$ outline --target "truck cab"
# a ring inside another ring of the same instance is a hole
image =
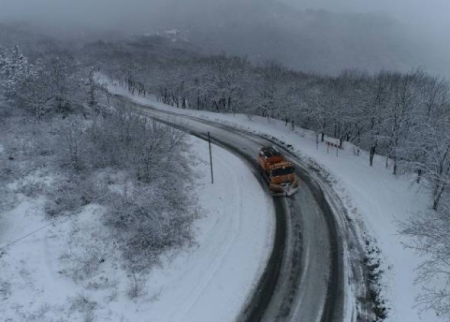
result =
[[[286,196],[290,196],[298,191],[299,181],[295,173],[295,168],[293,164],[285,159],[283,155],[279,151],[279,150],[272,146],[261,147],[258,156],[258,163],[260,168],[260,172],[268,183],[270,191],[275,195]]]

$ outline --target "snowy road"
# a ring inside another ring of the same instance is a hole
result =
[[[237,130],[229,126],[201,119],[191,115],[182,115],[174,111],[150,108],[148,103],[140,104],[121,95],[115,97],[140,113],[175,127],[201,138],[206,139],[209,131],[214,143],[229,150],[247,161],[256,173],[256,159],[257,151],[262,145],[275,144],[297,165],[297,172],[303,183],[298,193],[290,198],[273,198],[277,217],[274,245],[265,270],[260,277],[260,281],[237,320],[242,321],[306,321],[310,322],[341,321],[359,321],[365,317],[368,310],[360,299],[368,298],[368,292],[364,282],[364,271],[361,258],[352,254],[353,261],[349,261],[347,242],[352,241],[354,253],[362,251],[352,234],[352,230],[342,214],[339,215],[341,208],[340,204],[324,181],[315,173],[316,169],[310,168],[283,146],[271,140],[258,135]]]

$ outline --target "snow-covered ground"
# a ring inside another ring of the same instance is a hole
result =
[[[383,294],[389,301],[388,306],[392,308],[387,321],[393,322],[406,321],[410,322],[423,321],[442,321],[431,312],[420,313],[413,305],[421,287],[414,284],[415,268],[420,264],[420,259],[412,250],[403,248],[403,237],[398,234],[398,221],[407,220],[410,214],[426,209],[429,205],[429,197],[425,189],[414,183],[414,178],[393,176],[391,168],[385,169],[385,157],[375,156],[374,166],[370,168],[368,154],[363,151],[358,152],[352,144],[344,144],[344,149],[336,152],[335,148],[328,148],[326,144],[320,142],[317,148],[315,134],[297,127],[293,130],[283,122],[278,120],[242,115],[220,114],[210,112],[180,109],[157,102],[154,98],[133,95],[124,88],[109,81],[105,77],[98,80],[106,85],[109,92],[127,97],[137,103],[180,114],[188,115],[232,126],[244,130],[271,137],[292,145],[296,153],[310,164],[318,165],[323,171],[348,210],[348,214],[370,239],[374,239],[381,250],[384,289]]]
[[[15,199],[13,208],[0,214],[0,321],[156,321],[160,322],[191,321],[232,321],[239,313],[262,272],[270,252],[273,239],[274,214],[271,200],[244,162],[221,148],[213,146],[215,184],[210,184],[208,160],[208,146],[204,141],[192,138],[192,152],[201,157],[195,169],[200,173],[196,190],[204,216],[196,221],[196,242],[193,247],[169,254],[164,258],[162,266],[154,269],[146,276],[129,276],[120,265],[120,256],[101,221],[104,208],[97,205],[88,205],[78,215],[51,222],[45,219],[44,198],[30,198],[18,193],[12,194]],[[32,178],[22,179],[51,185],[51,176],[37,174]],[[6,188],[12,193],[27,182],[16,182]],[[140,294],[135,299],[130,296],[133,292]]]

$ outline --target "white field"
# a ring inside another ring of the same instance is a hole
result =
[[[192,138],[192,152],[201,157],[195,169],[199,174],[196,191],[204,214],[195,224],[196,244],[189,249],[170,253],[163,260],[163,265],[154,269],[146,276],[129,276],[122,266],[120,256],[102,223],[102,215],[105,209],[98,205],[87,205],[79,214],[50,223],[44,219],[44,198],[33,199],[17,194],[14,209],[0,213],[0,248],[4,247],[0,252],[0,321],[156,321],[160,322],[191,321],[232,321],[239,313],[263,270],[271,249],[273,238],[274,215],[271,201],[256,179],[241,160],[223,149],[214,146],[215,184],[210,183],[208,162],[208,145],[203,141]],[[131,300],[127,293],[136,281],[139,288],[139,297]],[[52,177],[37,174],[31,178],[22,179],[50,183]],[[12,193],[22,182],[17,182],[7,187]],[[10,245],[4,246],[31,233],[31,235]],[[75,281],[72,276],[89,276]]]

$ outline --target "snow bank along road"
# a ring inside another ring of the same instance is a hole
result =
[[[303,321],[307,322],[326,321],[365,321],[368,317],[369,306],[366,302],[370,298],[362,262],[363,251],[354,230],[344,215],[342,205],[319,175],[317,170],[304,163],[284,147],[269,139],[253,134],[240,131],[230,127],[198,118],[160,110],[137,104],[122,96],[115,96],[131,108],[144,115],[187,132],[198,137],[205,139],[210,131],[213,142],[233,152],[246,160],[254,170],[255,176],[259,177],[256,168],[256,157],[258,149],[263,145],[277,145],[297,167],[297,173],[302,180],[300,191],[291,198],[274,198],[276,214],[276,231],[273,249],[265,269],[253,294],[248,300],[237,320],[242,321]],[[352,248],[351,254],[347,251]]]

